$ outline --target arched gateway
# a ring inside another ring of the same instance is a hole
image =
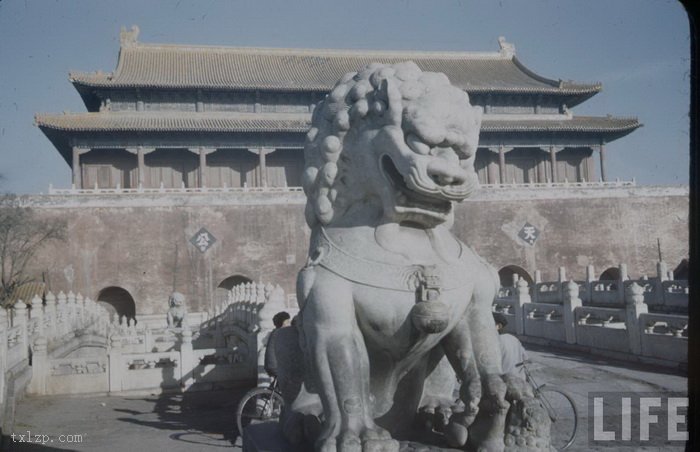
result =
[[[522,278],[527,281],[530,286],[533,284],[533,280],[529,273],[521,267],[514,265],[509,265],[500,269],[498,272],[501,287],[513,287],[515,283],[515,276],[517,275],[518,279]]]
[[[135,303],[133,298],[128,291],[120,287],[113,286],[102,289],[99,293],[96,301],[107,309],[112,317],[116,314],[120,317],[124,316],[128,319],[135,318]]]
[[[215,302],[218,303],[225,301],[229,291],[235,286],[240,284],[252,282],[254,281],[251,278],[238,274],[226,278],[219,283],[215,291]]]

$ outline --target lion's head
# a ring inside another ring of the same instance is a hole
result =
[[[303,186],[308,198],[306,216],[310,226],[342,223],[351,212],[356,216],[361,211],[377,220],[413,223],[423,227],[431,227],[452,219],[452,201],[464,200],[479,185],[473,166],[481,120],[481,108],[470,106],[468,94],[452,85],[444,74],[421,71],[412,61],[391,65],[373,63],[358,73],[349,73],[342,77],[330,93],[315,109],[305,147],[305,168]]]

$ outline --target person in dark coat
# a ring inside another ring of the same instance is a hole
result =
[[[277,361],[274,349],[274,342],[276,333],[282,328],[290,325],[291,321],[291,317],[289,313],[282,311],[274,315],[272,321],[276,328],[270,334],[267,341],[264,364],[265,371],[272,377],[277,377]]]

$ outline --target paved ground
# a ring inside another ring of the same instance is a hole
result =
[[[100,397],[54,397],[26,398],[17,408],[14,442],[10,436],[5,437],[2,449],[12,452],[64,450],[85,451],[191,451],[240,450],[241,441],[237,436],[233,414],[237,401],[245,390],[231,390],[218,392],[163,395]],[[535,363],[531,366],[541,383],[551,383],[563,388],[575,398],[583,421],[575,444],[570,450],[578,451],[601,450],[682,450],[681,446],[646,446],[600,445],[588,442],[588,393],[599,391],[622,392],[686,392],[686,377],[656,368],[634,366],[588,356],[573,356],[533,348],[530,353]],[[609,404],[605,406],[606,429],[619,424],[619,408]],[[28,431],[32,437],[32,443],[18,441],[28,439]],[[37,444],[36,440],[51,441],[43,445]]]

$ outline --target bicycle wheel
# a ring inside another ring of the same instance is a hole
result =
[[[551,420],[551,444],[558,452],[566,449],[573,444],[577,432],[578,422],[578,416],[576,406],[571,396],[564,392],[555,388],[543,385],[538,388],[540,401],[547,411]]]
[[[238,405],[236,415],[236,419],[239,436],[242,436],[243,430],[248,424],[269,421],[278,421],[284,403],[280,394],[268,388],[262,388],[258,387],[251,390],[244,395]]]

